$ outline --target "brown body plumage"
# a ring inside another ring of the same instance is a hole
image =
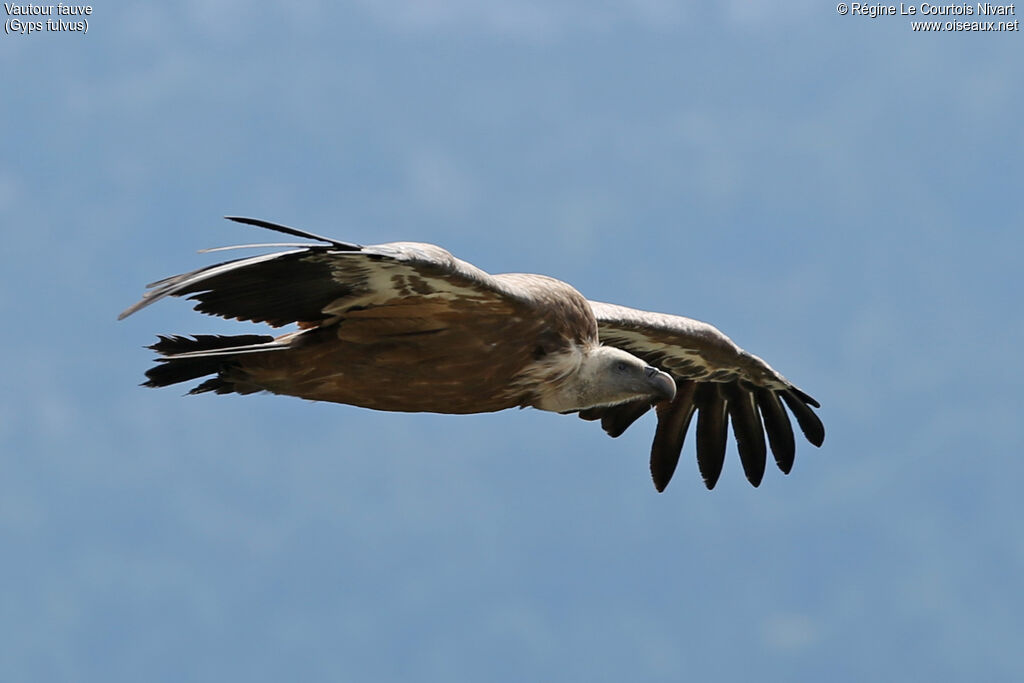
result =
[[[287,353],[254,354],[224,371],[221,380],[238,387],[390,411],[462,414],[485,412],[537,405],[546,393],[564,384],[579,361],[580,349],[598,345],[596,324],[583,297],[565,284],[538,276],[507,275],[494,277],[514,279],[519,287],[529,288],[543,282],[547,300],[539,296],[536,309],[528,314],[513,302],[438,300],[418,295],[383,305],[348,311],[330,325],[279,337],[278,341],[291,346]],[[509,346],[509,339],[531,339],[536,343],[526,346]],[[550,299],[550,290],[557,289],[563,296]]]

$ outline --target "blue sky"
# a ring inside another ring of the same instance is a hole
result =
[[[0,393],[1,679],[14,681],[449,680],[1009,680],[1024,677],[1021,506],[1021,291],[1024,71],[1020,34],[914,34],[903,17],[843,17],[819,4],[620,2],[314,2],[283,7],[207,2],[96,4],[87,35],[1,36],[0,203],[4,379]],[[709,320],[820,399],[828,438],[820,451],[801,443],[792,475],[770,471],[759,490],[746,485],[732,446],[719,487],[705,492],[689,445],[668,492],[655,494],[645,462],[655,424],[649,416],[616,441],[580,420],[527,410],[465,417],[389,414],[277,397],[190,397],[138,388],[154,333],[236,332],[238,325],[202,317],[172,300],[115,323],[146,282],[211,262],[196,249],[265,238],[219,216],[252,215],[363,243],[407,239],[438,243],[486,270],[540,272],[567,280],[591,298]]]

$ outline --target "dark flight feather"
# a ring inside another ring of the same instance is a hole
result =
[[[786,474],[790,473],[794,463],[796,446],[791,424],[787,414],[780,401],[776,392],[768,389],[758,388],[756,392],[757,401],[774,458],[780,470]]]
[[[698,467],[707,488],[712,490],[719,479],[724,463],[728,425],[727,420],[726,403],[719,384],[708,383],[699,387],[695,399],[698,410],[696,445]]]
[[[677,393],[672,402],[657,404],[658,422],[650,456],[650,472],[657,491],[664,492],[676,469],[688,428],[695,409],[694,398],[698,383],[691,381],[677,382]]]
[[[158,336],[159,342],[147,347],[163,355],[157,364],[146,372],[147,381],[142,385],[149,387],[162,387],[187,381],[215,373],[219,375],[233,360],[231,356],[220,353],[226,349],[244,350],[249,347],[266,345],[273,342],[274,338],[268,335],[249,335],[228,336],[218,335],[196,335],[192,338],[180,336]],[[197,393],[210,390],[213,387],[204,389],[201,385],[189,393]],[[198,352],[215,352],[209,355],[188,356]]]
[[[361,245],[339,241],[299,229],[254,218],[235,216],[225,216],[224,218],[231,221],[271,230],[297,237],[323,242],[331,245],[338,250],[360,251],[363,247]]]
[[[740,387],[736,381],[721,385],[727,400],[727,406],[744,472],[749,482],[755,487],[759,486],[765,473],[767,454],[763,424],[757,410],[752,393]]]
[[[806,403],[804,402],[810,398],[801,392],[798,394],[791,391],[784,391],[779,393],[795,417],[798,424],[807,439],[816,446],[821,446],[825,436],[823,424],[816,414],[806,404],[817,405],[812,399]]]

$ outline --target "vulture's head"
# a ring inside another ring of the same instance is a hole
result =
[[[608,346],[592,346],[584,355],[576,373],[539,407],[543,409],[567,412],[602,406],[616,405],[644,398],[652,403],[674,399],[676,386],[672,377],[624,350]]]

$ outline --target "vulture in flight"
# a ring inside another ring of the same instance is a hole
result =
[[[587,300],[570,285],[547,276],[517,273],[490,275],[435,245],[406,242],[361,246],[250,218],[228,217],[232,220],[310,240],[315,243],[246,245],[242,247],[279,247],[287,250],[224,262],[151,283],[143,299],[120,314],[121,319],[167,296],[187,296],[201,313],[274,326],[297,325],[297,329],[275,337],[262,334],[163,336],[151,348],[161,356],[143,384],[155,388],[205,378],[188,393],[246,394],[263,391],[380,410],[456,414],[480,413],[527,406],[600,421],[605,431],[615,438],[653,407],[658,419],[649,466],[656,490],[663,491],[673,475],[690,422],[696,413],[696,454],[704,485],[713,489],[721,472],[731,422],[744,473],[754,487],[761,483],[769,447],[779,468],[788,474],[794,462],[795,440],[787,409],[808,441],[820,447],[825,429],[813,409],[820,404],[759,358],[744,351],[713,326],[692,319]]]

